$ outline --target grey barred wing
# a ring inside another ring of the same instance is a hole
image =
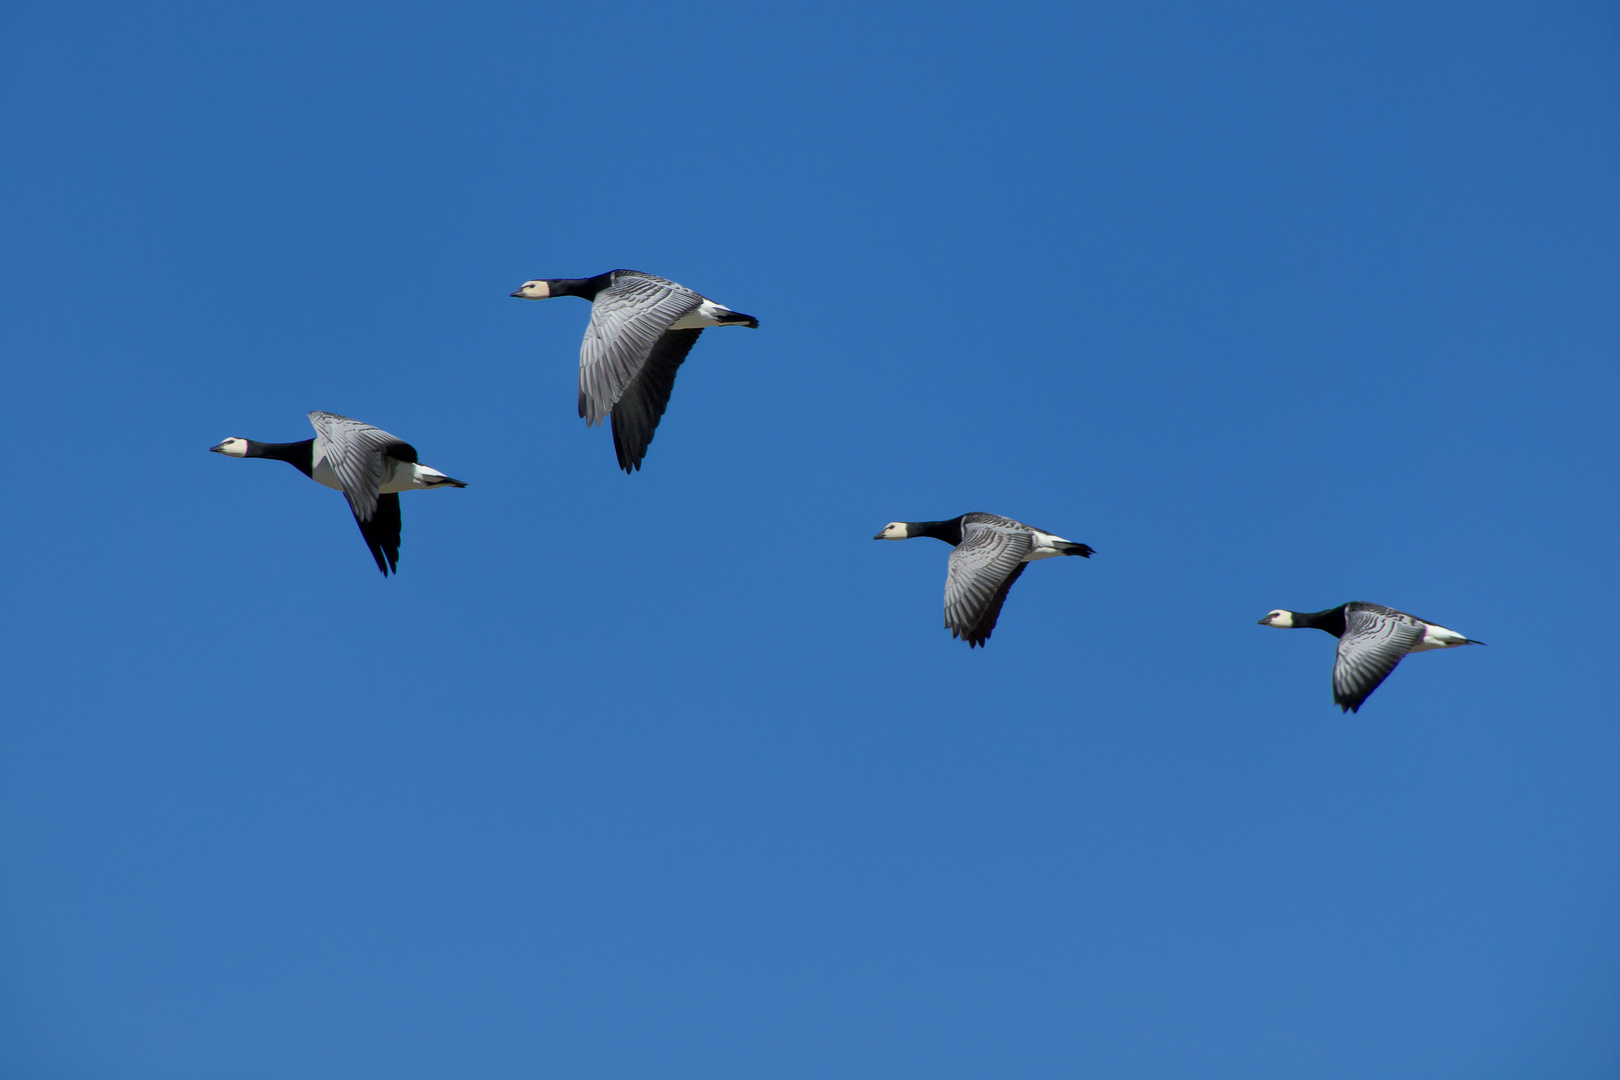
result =
[[[1014,519],[1000,515],[983,512],[971,512],[963,515],[962,520],[964,528],[970,525],[985,525],[993,527],[1018,530],[1027,529],[1027,525]]]
[[[971,648],[985,643],[993,630],[1010,587],[1025,567],[1024,558],[1030,551],[1031,537],[1027,530],[971,520],[985,515],[968,515],[963,521],[963,540],[953,550],[949,559],[945,595],[945,625],[957,637],[967,640]]]
[[[1403,613],[1373,604],[1355,603],[1348,606],[1345,615],[1345,632],[1340,636],[1333,674],[1334,701],[1345,711],[1358,711],[1360,706],[1394,669],[1400,661],[1424,636],[1423,622]]]
[[[636,380],[673,323],[699,308],[703,300],[699,294],[668,280],[636,272],[616,271],[612,284],[596,295],[582,346],[579,385],[579,414],[593,426],[601,423]]]
[[[324,441],[325,459],[334,472],[358,519],[369,520],[375,511],[380,488],[393,467],[389,459],[414,463],[418,459],[414,447],[388,432],[354,419],[316,410],[308,415],[311,424]]]
[[[671,396],[676,373],[702,332],[701,327],[666,331],[655,345],[639,373],[612,408],[611,425],[619,466],[628,473],[639,469]]]
[[[417,462],[417,452],[412,445],[381,429],[347,417],[320,411],[308,413],[310,422],[324,442],[325,460],[336,476],[362,534],[379,568],[386,576],[397,564],[401,525],[397,494],[380,494],[380,488],[393,467],[393,461]]]

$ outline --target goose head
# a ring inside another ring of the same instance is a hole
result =
[[[525,282],[515,291],[510,294],[511,297],[535,300],[548,299],[551,295],[550,285],[547,280],[537,279]]]

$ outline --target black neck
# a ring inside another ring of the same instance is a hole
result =
[[[919,522],[906,522],[908,538],[925,536],[942,540],[954,547],[960,544],[963,538],[962,525],[962,517],[941,521]]]
[[[594,277],[581,279],[548,279],[547,283],[550,297],[565,296],[577,296],[593,301],[597,294],[611,283],[612,273],[608,272]]]
[[[1345,611],[1345,604],[1334,608],[1314,613],[1293,613],[1293,625],[1297,628],[1314,628],[1319,629],[1341,638],[1346,628]]]
[[[314,438],[297,442],[283,443],[266,443],[247,440],[247,450],[244,456],[276,459],[292,464],[307,476],[312,476]]]

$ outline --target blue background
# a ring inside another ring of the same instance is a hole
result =
[[[6,700],[0,756],[0,1073],[21,1078],[622,1077],[1598,1078],[1620,1073],[1620,745],[1612,704],[1616,639],[1616,11],[1609,3],[1097,3],[996,6],[933,4],[10,4],[0,16],[4,523]],[[691,356],[642,474],[618,473],[609,436],[574,415],[583,302],[509,300],[519,282],[623,266],[664,274],[762,320],[762,329],[710,331]],[[224,436],[300,440],[316,407],[377,423],[472,488],[407,496],[400,577],[379,577],[340,498],[282,466],[206,454]],[[971,652],[940,628],[945,546],[871,542],[886,521],[1002,512],[1097,547],[1096,558],[1039,563],[1020,580],[988,649]],[[1491,644],[1407,660],[1356,717],[1330,704],[1331,639],[1255,626],[1269,608],[1321,609],[1353,598],[1399,606]]]

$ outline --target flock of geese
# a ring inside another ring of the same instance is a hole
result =
[[[592,303],[580,355],[578,411],[590,427],[609,420],[618,464],[627,474],[639,470],[669,401],[677,372],[705,328],[729,326],[758,327],[758,319],[728,308],[668,279],[620,268],[586,279],[531,279],[509,295],[529,301],[575,295]],[[468,485],[420,462],[413,445],[370,424],[319,410],[307,416],[317,436],[297,442],[267,443],[233,436],[210,449],[236,458],[269,458],[287,462],[316,482],[343,493],[380,572],[397,572],[401,530],[399,492]],[[891,541],[930,536],[950,544],[944,600],[945,628],[972,648],[987,644],[1009,591],[1031,561],[1059,556],[1091,557],[1094,549],[1007,517],[975,511],[949,520],[889,523],[874,539]],[[1275,609],[1258,622],[1268,627],[1322,629],[1339,639],[1332,679],[1334,701],[1345,711],[1355,712],[1408,653],[1482,643],[1434,623],[1388,607],[1357,601],[1312,614]]]

